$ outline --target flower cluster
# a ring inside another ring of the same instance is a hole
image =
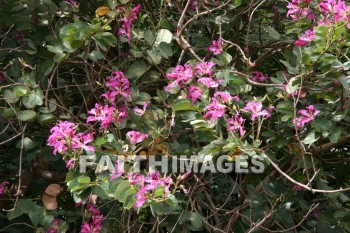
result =
[[[138,190],[136,194],[136,201],[133,208],[137,208],[142,207],[147,200],[149,196],[151,196],[153,191],[154,191],[158,188],[162,188],[164,189],[164,193],[163,197],[166,198],[169,196],[170,192],[170,187],[173,182],[171,178],[166,176],[162,178],[159,172],[155,170],[151,170],[148,176],[145,176],[137,173],[128,175],[128,179],[131,185],[135,185]]]
[[[82,227],[81,225],[81,229],[80,233],[98,233],[101,231],[102,227],[103,219],[103,215],[101,215],[100,210],[96,209],[93,205],[93,203],[89,203],[88,206],[88,216],[90,217],[90,221],[88,222],[83,223]]]
[[[264,82],[268,80],[269,79],[271,78],[268,75],[264,74],[263,73],[258,71],[254,71],[253,74],[253,81],[258,82]]]
[[[265,117],[269,118],[271,116],[268,110],[264,109],[263,111],[263,105],[259,102],[248,102],[244,108],[241,110],[248,112],[249,112],[253,115],[252,116],[251,120],[254,121],[259,117]]]
[[[310,4],[311,0],[292,0],[292,2],[287,5],[288,10],[287,13],[287,17],[291,17],[293,21],[300,20],[298,19],[304,18],[308,18],[306,19],[311,20],[315,19],[315,15],[313,14],[312,13],[312,9],[311,11]]]
[[[48,140],[47,145],[54,147],[54,154],[56,155],[58,151],[60,154],[64,154],[69,148],[78,149],[82,149],[88,152],[94,153],[94,147],[87,145],[87,144],[93,141],[93,133],[86,134],[80,133],[76,134],[74,129],[78,126],[71,122],[65,121],[63,122],[61,121],[57,124],[50,130],[51,134]]]
[[[331,25],[341,21],[345,22],[348,28],[350,29],[350,6],[347,6],[343,0],[324,0],[319,3],[318,7],[319,13],[313,14],[311,9],[310,0],[292,0],[292,2],[288,4],[287,9],[288,7],[287,17],[291,17],[293,21],[305,18],[308,20],[312,20],[316,19],[316,15],[318,15],[317,26],[324,25]],[[295,45],[300,46],[304,46],[315,39],[316,26],[311,30],[307,30],[295,41]]]
[[[212,45],[208,47],[208,50],[214,54],[214,55],[218,55],[218,54],[222,53],[223,49],[222,44],[222,40],[220,37],[217,41],[213,40],[212,43]]]
[[[309,105],[306,109],[299,110],[298,113],[303,116],[301,116],[294,119],[294,121],[293,121],[297,128],[298,129],[302,128],[305,124],[310,122],[314,120],[316,115],[317,116],[320,112],[320,111],[316,109],[313,105]]]
[[[183,88],[186,84],[190,84],[194,77],[198,77],[197,82],[208,88],[215,88],[219,86],[224,80],[214,80],[213,75],[212,69],[216,64],[213,62],[203,62],[196,65],[192,68],[190,65],[186,64],[184,66],[180,65],[176,66],[171,73],[166,74],[167,78],[174,80],[164,89],[168,92],[172,92],[173,90],[177,91],[179,88]],[[199,99],[202,94],[202,90],[198,86],[190,85],[187,90],[188,91],[187,98],[191,100],[192,104]]]
[[[107,78],[106,85],[109,89],[107,92],[100,96],[105,98],[110,104],[115,105],[116,98],[119,94],[127,99],[128,99],[129,96],[131,92],[130,84],[128,79],[124,76],[123,72],[118,71],[114,72],[113,71],[112,76],[111,76]]]
[[[232,96],[227,92],[216,92],[214,95],[213,99],[212,97],[212,102],[207,106],[205,108],[206,114],[205,112],[204,118],[209,119],[210,119],[210,123],[212,123],[217,119],[224,116],[226,108],[226,105],[223,103],[228,103],[228,105],[231,101],[232,100],[239,101],[239,97],[237,96]]]
[[[130,143],[134,144],[139,143],[143,141],[147,138],[148,138],[148,135],[146,134],[141,133],[137,131],[130,131],[126,133],[126,137],[129,139]]]
[[[233,119],[231,118],[227,120],[227,124],[229,125],[228,130],[231,131],[238,131],[241,137],[245,134],[245,130],[243,129],[243,125],[245,120],[238,114],[236,114]]]
[[[9,184],[9,182],[7,181],[3,181],[0,185],[0,194],[1,196],[4,192],[5,194],[5,186]]]
[[[120,30],[119,28],[118,34],[126,36],[128,42],[131,41],[131,26],[133,22],[137,17],[137,15],[142,7],[141,4],[137,4],[131,11],[132,12],[127,12],[124,7],[117,7],[124,15],[124,16],[121,20],[122,24]]]

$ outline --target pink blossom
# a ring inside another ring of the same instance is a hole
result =
[[[73,141],[71,147],[75,149],[84,149],[84,150],[89,152],[94,153],[94,147],[86,145],[89,143],[94,141],[93,136],[94,132],[92,133],[86,134],[82,133],[78,133],[76,137],[73,138]]]
[[[9,183],[8,181],[3,181],[0,185],[0,195],[4,194],[5,192],[5,186],[10,184]]]
[[[175,67],[171,73],[167,73],[166,76],[168,79],[172,79],[175,80],[181,85],[188,83],[193,77],[193,73],[192,68],[190,65],[186,64],[184,66],[180,65],[178,65]]]
[[[47,145],[49,146],[53,146],[54,150],[53,154],[56,155],[57,151],[58,152],[62,154],[67,151],[71,144],[74,137],[75,137],[74,133],[74,129],[76,126],[75,124],[67,121],[62,122],[61,120],[60,122],[50,130],[51,134],[48,139],[48,141]]]
[[[316,115],[317,116],[320,112],[320,111],[316,109],[313,105],[309,105],[306,109],[299,110],[298,113],[303,116],[301,116],[294,119],[294,123],[298,129],[303,127],[305,124],[310,122],[314,120]]]
[[[197,81],[197,82],[202,84],[209,88],[215,88],[219,86],[224,80],[220,80],[216,81],[211,78],[199,78]]]
[[[186,84],[187,84],[191,81],[193,77],[193,73],[192,68],[190,65],[186,64],[184,66],[180,65],[176,66],[171,73],[167,73],[166,76],[169,79],[173,79],[174,81],[169,84],[165,89],[167,91],[169,91],[177,87],[177,86],[182,87]]]
[[[61,225],[63,222],[63,220],[59,219],[54,219],[51,223],[50,228],[46,230],[46,233],[56,233],[61,232],[60,229]]]
[[[88,113],[93,116],[89,116],[87,119],[87,123],[97,121],[101,122],[101,128],[103,129],[107,129],[110,125],[114,119],[114,111],[116,111],[116,108],[114,107],[109,107],[108,105],[104,105],[103,107],[97,103],[95,104],[95,108],[91,109]]]
[[[75,7],[77,7],[77,5],[76,0],[66,0],[64,1],[68,4],[67,5]]]
[[[231,118],[227,120],[227,124],[229,125],[228,130],[233,131],[239,131],[241,137],[245,134],[245,130],[243,129],[243,125],[245,120],[238,114],[237,113],[234,117],[234,119],[231,119]]]
[[[298,185],[294,185],[293,188],[293,189],[295,192],[299,192],[305,190],[304,188]]]
[[[214,95],[214,99],[215,97],[218,101],[218,97],[220,97],[220,100],[225,103],[225,102],[230,103],[233,98],[230,94],[231,93],[229,93],[225,91],[226,92],[216,92]],[[236,97],[235,99],[237,99]]]
[[[73,170],[75,166],[75,159],[70,159],[66,164],[66,168],[69,170]]]
[[[319,216],[321,212],[321,210],[317,209],[319,210],[315,210],[309,214],[314,218],[317,219],[321,216]]]
[[[116,161],[115,165],[114,170],[110,178],[110,182],[111,181],[123,175],[124,173],[124,163],[122,162]]]
[[[127,99],[128,99],[129,96],[131,92],[130,84],[128,79],[124,76],[123,72],[117,71],[116,71],[112,73],[112,76],[107,77],[106,85],[110,90],[105,93],[106,94],[100,95],[103,97],[109,102],[114,105],[115,104],[115,100],[118,95],[121,95]]]
[[[205,109],[206,113],[203,117],[207,119],[210,118],[210,123],[214,122],[217,119],[223,116],[224,115],[226,106],[221,104],[214,98],[212,101],[212,103],[208,105]]]
[[[149,104],[149,102],[147,102],[143,105],[143,109],[141,109],[137,106],[134,107],[134,113],[139,116],[145,115],[143,114],[145,113],[147,108]]]
[[[127,41],[131,41],[131,26],[133,22],[137,17],[136,15],[138,14],[142,6],[140,5],[142,4],[138,4],[130,11],[132,12],[127,12],[124,7],[117,7],[124,15],[124,16],[121,21],[122,24],[120,30],[119,28],[118,34],[123,35],[127,37]]]
[[[192,99],[191,100],[192,105],[197,99],[199,99],[202,94],[202,90],[197,86],[191,86],[188,88],[188,92],[187,97],[188,99]]]
[[[258,71],[254,71],[253,74],[253,81],[258,82],[264,82],[268,80],[269,79],[271,78],[267,75],[263,74],[263,73]]]
[[[115,113],[115,121],[118,122],[123,122],[128,116],[128,106],[124,105],[123,105],[119,107]]]
[[[315,39],[315,29],[313,30],[309,30],[305,31],[305,34],[300,37],[295,41],[295,45],[299,46],[303,46],[307,45],[307,44]]]
[[[211,72],[212,66],[213,68],[216,64],[213,62],[203,62],[199,64],[198,64],[194,67],[196,71],[195,70],[195,75],[206,76],[207,76],[211,77],[212,75],[212,70]]]
[[[143,141],[147,138],[148,138],[148,135],[146,134],[141,133],[137,131],[129,131],[128,133],[127,131],[126,137],[129,139],[130,143],[134,144],[139,143]]]
[[[241,110],[246,111],[252,113],[252,119],[253,121],[257,118],[261,116],[263,116],[267,117],[267,118],[271,116],[269,112],[266,110],[262,110],[263,106],[260,102],[248,102],[244,108]]]
[[[141,183],[145,182],[144,181],[144,176],[138,173],[133,174],[131,173],[128,174],[128,179],[131,185],[135,185]]]
[[[306,19],[311,20],[315,19],[315,15],[314,15],[309,7],[310,0],[303,1],[306,3],[307,7],[302,7],[302,4],[304,4],[302,0],[292,0],[292,2],[287,5],[288,10],[287,15],[287,17],[291,17],[293,21],[300,20],[298,19],[304,18],[308,18]]]
[[[103,217],[100,213],[100,210],[95,208],[92,203],[88,204],[88,211],[90,212],[89,215],[93,214],[89,222],[85,222],[81,227],[81,229],[80,233],[100,233],[101,229],[102,229]]]
[[[147,195],[147,190],[143,187],[141,187],[138,192],[137,192],[135,196],[136,196],[136,201],[134,205],[134,208],[138,208],[142,207],[147,200],[146,193]]]
[[[212,45],[208,47],[208,50],[212,52],[214,55],[218,55],[218,54],[222,53],[223,49],[222,44],[222,40],[220,37],[217,41],[213,40],[212,43]]]

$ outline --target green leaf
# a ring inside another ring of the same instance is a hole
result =
[[[30,88],[27,86],[16,86],[14,89],[13,94],[18,97],[24,96],[29,94],[30,92]]]
[[[309,147],[320,138],[315,136],[317,135],[316,134],[315,131],[313,131],[309,132],[309,133],[303,141],[303,143],[306,143],[304,144],[309,145]]]
[[[117,188],[115,194],[116,192],[116,198],[119,200],[121,200],[121,195],[125,195],[125,193],[123,193],[123,191],[130,188],[131,186],[129,182],[130,181],[124,180],[122,181],[121,181]]]
[[[148,70],[148,68],[147,64],[143,61],[139,61],[141,60],[137,61],[136,61],[130,66],[125,75],[128,79],[134,79],[139,77],[143,74]]]
[[[95,50],[88,55],[89,60],[90,58],[91,60],[96,62],[97,60],[105,58],[104,57],[104,56],[100,51],[96,50]]]
[[[190,110],[194,110],[198,111],[199,109],[198,110],[198,105],[191,105],[191,102],[190,101],[186,99],[181,99],[183,100],[179,100],[174,103],[172,107],[173,111],[179,111]]]
[[[15,96],[12,91],[9,90],[9,89],[5,89],[3,94],[5,101],[10,104],[15,103],[19,100],[19,97]]]
[[[43,123],[45,122],[46,123],[51,122],[55,120],[55,116],[53,114],[49,113],[47,114],[40,114],[38,118],[39,121]]]
[[[163,57],[167,59],[168,58],[172,56],[173,55],[173,51],[171,46],[168,44],[163,42],[158,46],[158,50]]]
[[[172,40],[172,34],[169,30],[165,29],[160,29],[157,34],[155,44],[154,42],[155,46],[159,46],[160,44],[160,43],[164,42],[169,44]]]
[[[275,39],[273,40],[278,40],[280,39],[280,35],[274,28],[270,27],[266,27],[266,30],[270,38]]]
[[[102,137],[100,137],[95,140],[95,144],[98,146],[100,146],[106,143],[107,143],[107,139]]]
[[[82,184],[89,184],[91,182],[90,177],[86,176],[83,176],[79,177],[77,181]]]
[[[120,0],[121,3],[124,4],[128,3],[130,0]]]
[[[36,113],[37,112],[30,110],[24,110],[26,111],[21,111],[18,115],[18,119],[22,121],[28,121],[33,119],[34,117],[35,119]]]
[[[43,103],[43,97],[44,99],[43,93],[41,89],[37,88],[36,90],[31,92],[29,96],[23,97],[22,98],[22,102],[26,107],[27,108],[33,108],[38,105],[39,106],[41,106]]]

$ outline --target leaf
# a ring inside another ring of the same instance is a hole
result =
[[[3,94],[5,101],[10,104],[12,103],[16,103],[19,99],[18,97],[14,95],[12,91],[8,89],[6,89]]]
[[[190,110],[196,110],[196,108],[192,105],[191,104],[189,100],[185,99],[181,100],[180,100],[175,103],[174,103],[172,107],[173,111],[177,111]]]
[[[291,78],[286,87],[286,91],[288,94],[292,94],[293,93],[297,90],[298,90],[299,86],[299,83],[296,83],[296,78]]]
[[[306,143],[304,144],[309,145],[309,147],[320,138],[315,136],[317,135],[316,134],[315,131],[311,131],[306,137],[303,141],[303,143]]]
[[[116,190],[116,195],[115,195],[118,200],[120,200],[121,195],[124,190],[129,189],[131,185],[130,185],[129,181],[125,180],[121,181]]]
[[[157,36],[154,44],[156,45],[154,46],[159,46],[160,44],[160,43],[164,42],[169,44],[172,40],[172,34],[169,30],[165,29],[160,29],[157,34]]]
[[[275,39],[273,40],[278,40],[280,39],[280,35],[274,28],[270,27],[266,27],[266,30],[270,38]]]
[[[26,107],[27,108],[33,108],[38,105],[39,106],[41,106],[43,103],[43,99],[44,97],[41,89],[37,88],[36,90],[31,92],[29,96],[26,96],[22,98],[22,102]]]
[[[18,97],[24,96],[29,94],[30,92],[30,88],[27,86],[16,86],[14,89],[13,94]]]
[[[86,176],[83,176],[79,177],[77,181],[82,184],[89,184],[90,182],[90,177]]]
[[[24,110],[26,111],[21,111],[18,115],[18,119],[22,121],[28,121],[34,118],[35,118],[36,114],[36,112],[31,110]]]
[[[168,44],[163,42],[158,46],[158,50],[163,57],[167,59],[168,58],[172,56],[173,55],[173,51],[171,46]]]
[[[92,51],[88,56],[89,60],[90,58],[91,60],[96,62],[97,60],[105,58],[104,57],[104,56],[100,51],[96,50]]]
[[[110,8],[105,6],[100,6],[102,7],[97,8],[95,12],[97,15],[101,17],[108,14],[111,10]]]
[[[136,61],[130,66],[125,75],[128,79],[134,79],[139,77],[143,74],[148,70],[148,68],[147,64],[143,61],[139,61],[141,60],[137,61]]]

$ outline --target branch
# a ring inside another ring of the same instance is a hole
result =
[[[317,157],[322,155],[324,153],[329,151],[334,148],[341,146],[347,143],[350,143],[350,135],[348,135],[344,137],[337,142],[330,142],[322,145],[318,148],[313,151],[312,154]]]

